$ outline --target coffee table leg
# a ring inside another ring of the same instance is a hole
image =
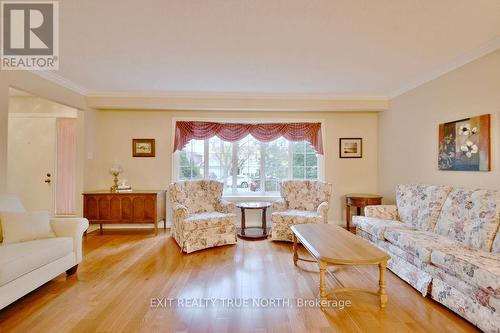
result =
[[[244,237],[245,233],[246,222],[245,213],[245,209],[243,208],[241,208],[241,235],[243,235]]]
[[[267,225],[266,217],[266,213],[267,209],[265,208],[263,208],[262,213],[262,224],[263,234],[264,236],[267,235],[267,228],[266,223]]]
[[[297,238],[295,234],[293,233],[292,232],[293,244],[293,261],[295,266],[297,266],[298,258],[298,249]]]
[[[320,281],[320,288],[319,286],[320,292],[320,306],[323,311],[327,301],[326,289],[325,284],[325,277],[326,265],[323,261],[319,261]]]
[[[385,278],[386,262],[382,262],[384,263],[379,263],[379,288],[380,304],[381,308],[384,308],[387,302],[388,298],[385,288]]]

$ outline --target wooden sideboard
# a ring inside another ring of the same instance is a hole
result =
[[[351,193],[346,195],[346,229],[350,232],[351,214],[351,207],[356,207],[357,215],[361,215],[365,207],[369,205],[381,205],[383,197],[379,195],[375,194],[369,194]]]
[[[158,232],[158,222],[164,220],[164,228],[166,228],[166,195],[165,191],[136,191],[130,192],[112,193],[108,191],[83,192],[83,207],[84,217],[88,219],[90,224],[99,224],[102,235],[102,226],[106,224],[154,224],[154,230],[156,236]]]

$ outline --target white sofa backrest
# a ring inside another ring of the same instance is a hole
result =
[[[460,188],[455,188],[449,195],[443,207],[434,231],[440,235],[445,236],[466,246],[484,250],[485,251],[492,251],[492,245],[498,230],[500,221],[500,192],[495,190],[475,189],[472,190]],[[500,248],[500,241],[497,239],[495,246]]]
[[[416,229],[427,231],[431,231],[434,229],[443,205],[452,188],[447,186],[416,184],[403,184],[398,185],[396,193],[398,214],[401,221]]]
[[[25,212],[26,210],[17,196],[13,194],[0,194],[0,211],[17,212]],[[1,226],[1,221],[0,224],[0,243],[4,242],[3,241],[3,234]]]

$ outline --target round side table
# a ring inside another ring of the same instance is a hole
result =
[[[271,202],[240,202],[235,206],[241,209],[241,230],[238,234],[239,238],[254,239],[266,239],[268,236],[267,232],[266,219],[266,214],[267,208],[271,207]],[[254,210],[257,209],[262,209],[262,227],[247,227],[246,224],[245,210],[250,209]]]

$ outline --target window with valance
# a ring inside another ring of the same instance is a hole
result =
[[[321,123],[264,123],[260,124],[204,122],[198,121],[177,121],[175,128],[174,153],[176,151],[176,179],[181,180],[204,179],[215,179],[224,183],[225,195],[258,195],[277,194],[279,182],[283,179],[319,179],[322,170],[320,161],[323,150],[321,127]]]

